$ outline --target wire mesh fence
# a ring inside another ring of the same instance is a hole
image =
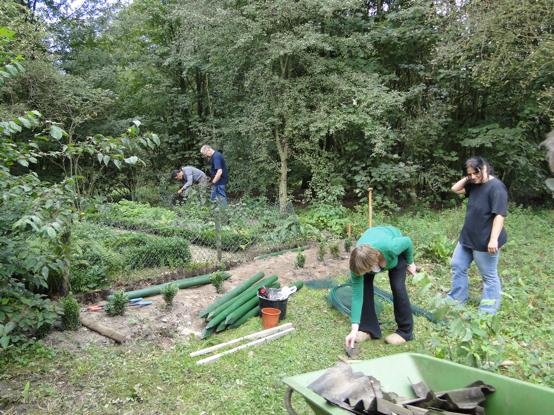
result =
[[[263,199],[252,199],[233,202],[226,206],[193,196],[170,207],[155,207],[142,203],[123,201],[105,205],[78,225],[74,233],[74,257],[71,263],[72,284],[75,290],[82,291],[109,286],[113,281],[136,280],[146,278],[167,271],[191,275],[248,261],[260,255],[305,245],[307,238],[296,214],[292,208],[283,213],[278,206]]]

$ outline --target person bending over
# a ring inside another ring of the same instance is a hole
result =
[[[177,192],[179,196],[186,196],[194,184],[199,184],[203,189],[207,189],[209,180],[205,174],[200,170],[194,167],[190,166],[185,166],[180,169],[173,170],[171,174],[171,179],[182,182],[182,185]]]
[[[387,269],[393,297],[394,313],[397,328],[395,332],[385,337],[385,341],[390,344],[397,345],[413,339],[413,319],[410,302],[405,283],[407,270],[414,276],[416,272],[416,266],[413,259],[414,253],[413,244],[410,238],[405,236],[396,228],[392,226],[381,226],[367,229],[357,242],[356,247],[351,253],[349,265],[351,273],[352,287],[351,330],[345,339],[346,347],[354,347],[355,342],[381,338],[381,331],[375,309],[373,283],[375,275]]]

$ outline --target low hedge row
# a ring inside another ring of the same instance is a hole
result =
[[[217,236],[214,224],[210,222],[205,224],[186,222],[173,218],[169,213],[161,215],[161,219],[155,219],[148,209],[158,212],[168,210],[161,208],[151,208],[147,205],[135,203],[136,207],[134,211],[127,200],[124,204],[124,211],[133,211],[128,217],[122,214],[121,202],[105,206],[100,212],[88,215],[87,219],[92,222],[104,225],[130,230],[136,230],[156,235],[176,237],[187,239],[192,244],[214,248],[217,244]],[[245,229],[234,229],[228,226],[221,226],[221,242],[223,250],[234,252],[246,249],[256,241],[255,232]]]
[[[86,223],[78,224],[73,236],[74,254],[71,263],[72,288],[77,292],[100,288],[107,286],[113,277],[123,272],[147,268],[168,266],[173,268],[183,266],[191,261],[192,257],[187,241],[176,237],[164,237],[141,232],[118,231],[112,228]]]

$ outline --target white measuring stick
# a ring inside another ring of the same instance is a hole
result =
[[[217,360],[225,355],[233,353],[239,350],[260,344],[264,343],[269,342],[285,335],[295,330],[296,328],[292,327],[285,330],[253,341],[236,347],[218,354],[205,358],[201,360],[197,361],[197,365],[201,365],[207,363]]]
[[[217,350],[235,344],[244,340],[249,340],[267,336],[276,332],[282,331],[291,327],[292,327],[292,323],[286,323],[286,324],[257,332],[232,340],[216,345],[193,352],[189,354],[190,357],[194,357],[210,353]]]

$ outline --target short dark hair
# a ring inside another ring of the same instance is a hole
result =
[[[175,180],[177,176],[181,170],[180,169],[176,169],[172,171],[171,175],[171,179],[174,180]]]

